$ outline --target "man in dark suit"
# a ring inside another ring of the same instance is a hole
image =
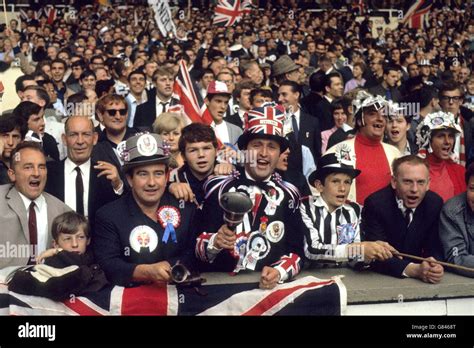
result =
[[[341,76],[339,73],[334,72],[323,76],[322,83],[324,95],[320,102],[316,105],[315,112],[313,115],[319,119],[320,130],[323,131],[330,129],[334,126],[334,119],[332,113],[332,109],[331,104],[334,99],[342,97],[343,93],[344,87]]]
[[[124,184],[120,178],[118,170],[113,164],[103,161],[95,163],[91,161],[92,150],[97,141],[98,136],[94,129],[92,121],[88,118],[83,116],[71,116],[66,120],[63,141],[67,147],[67,157],[64,161],[48,163],[48,178],[45,190],[65,203],[75,211],[89,218],[90,223],[94,222],[95,212],[102,206],[118,198],[123,191]]]
[[[278,93],[279,97],[278,100],[285,108],[287,112],[287,119],[285,123],[285,130],[290,130],[292,130],[297,144],[308,147],[316,161],[321,155],[321,131],[319,127],[318,119],[306,113],[300,108],[299,101],[301,94],[301,87],[296,82],[287,80],[280,83]],[[284,133],[289,133],[288,131]]]
[[[370,241],[386,241],[400,252],[425,257],[435,261],[435,257],[442,257],[438,232],[438,225],[440,213],[443,203],[441,197],[429,190],[429,170],[424,160],[414,155],[409,155],[393,160],[393,174],[391,185],[370,195],[365,201],[365,205],[362,212],[362,223],[363,239]],[[441,281],[444,271],[442,266],[436,263],[425,261],[418,263],[406,258],[402,259],[395,257],[383,262],[377,261],[373,262],[371,268],[378,272],[401,278],[406,277],[417,278],[425,282],[436,283]]]
[[[170,69],[164,67],[160,67],[154,72],[155,94],[151,96],[150,94],[147,102],[138,106],[137,105],[133,127],[138,129],[151,131],[155,119],[162,113],[168,111],[169,107],[178,104],[178,99],[172,98],[174,78],[174,72]]]
[[[383,68],[383,81],[379,84],[373,87],[369,88],[369,92],[373,95],[379,95],[386,98],[387,100],[391,100],[395,102],[400,102],[402,97],[400,92],[397,86],[399,79],[399,72],[401,68],[397,65],[388,65]]]

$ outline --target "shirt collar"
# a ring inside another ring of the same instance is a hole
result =
[[[65,166],[65,173],[71,174],[75,172],[75,168],[78,166],[68,158],[66,158],[64,166]],[[79,166],[82,175],[88,177],[88,176],[90,172],[91,162],[90,157],[89,160]]]
[[[156,102],[157,104],[164,103],[168,103],[168,104],[170,103],[172,98],[170,96],[170,98],[166,100],[161,100],[157,95],[156,98]]]
[[[398,207],[401,211],[404,216],[405,214],[405,213],[408,208],[405,207],[402,199],[398,198],[395,194],[395,199]],[[414,208],[410,208],[414,214],[415,210],[416,212],[416,207]]]
[[[246,178],[252,181],[256,181],[254,182],[258,181],[256,180],[250,175],[246,169],[245,170],[245,174]],[[273,174],[273,172],[269,177],[261,181],[264,182],[269,182]]]
[[[318,196],[313,196],[313,203],[316,207],[320,208],[324,208],[329,214],[329,208],[326,202],[321,195]],[[330,214],[334,213],[338,210],[342,209],[344,206],[344,204],[337,208],[331,213]]]
[[[41,211],[46,203],[44,196],[42,194],[34,200],[35,203],[40,211]],[[32,201],[20,192],[18,191],[19,194],[27,211],[29,210],[30,205]]]

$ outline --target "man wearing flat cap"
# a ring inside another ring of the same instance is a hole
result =
[[[272,77],[275,77],[275,82],[272,86],[273,91],[275,96],[279,95],[278,94],[278,89],[282,81],[288,80],[293,81],[299,83],[301,76],[299,69],[301,67],[293,61],[288,55],[283,55],[276,60],[273,64],[272,69]],[[275,98],[276,101],[278,98]]]
[[[288,141],[283,135],[283,111],[273,105],[251,109],[248,114],[248,126],[243,134],[239,137],[238,146],[246,155],[246,160],[243,168],[227,176],[219,176],[208,179],[204,186],[206,194],[199,225],[201,233],[197,239],[196,254],[201,261],[208,264],[210,271],[238,272],[242,270],[253,270],[261,272],[260,287],[264,289],[271,289],[279,283],[289,280],[299,272],[302,263],[303,247],[303,226],[298,208],[300,195],[296,187],[282,180],[275,170],[281,153],[288,148]],[[235,231],[230,230],[224,222],[222,208],[218,205],[223,193],[236,191],[246,193],[252,202],[252,209],[243,216],[243,221],[235,227]]]
[[[145,133],[131,137],[126,142],[125,148],[120,152],[125,164],[122,169],[131,188],[130,192],[119,199],[101,208],[96,214],[96,228],[93,243],[94,252],[98,262],[104,270],[109,281],[114,284],[128,286],[139,283],[167,282],[170,278],[171,267],[178,261],[187,265],[191,264],[193,243],[195,236],[191,228],[194,210],[192,206],[177,200],[165,190],[168,176],[168,147],[158,135]]]

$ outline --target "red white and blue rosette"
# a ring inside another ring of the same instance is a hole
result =
[[[157,215],[159,222],[165,229],[163,237],[161,242],[167,243],[170,237],[174,243],[177,243],[177,240],[175,228],[179,226],[181,222],[181,217],[179,211],[176,207],[172,206],[164,206],[157,210]]]

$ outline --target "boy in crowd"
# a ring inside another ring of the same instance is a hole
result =
[[[396,251],[390,244],[381,241],[367,242],[361,242],[360,230],[361,212],[361,206],[354,202],[346,202],[353,179],[359,175],[361,171],[356,169],[348,154],[342,152],[327,154],[320,159],[317,170],[310,175],[309,182],[320,192],[320,196],[311,196],[300,205],[300,210],[307,229],[304,250],[306,258],[315,264],[327,264],[338,265],[350,262],[350,265],[369,263],[373,260],[386,260],[392,257],[392,251]]]

